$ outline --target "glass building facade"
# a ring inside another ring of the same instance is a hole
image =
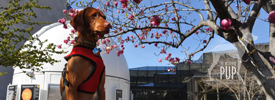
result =
[[[169,68],[173,69],[175,67],[173,66],[144,66],[146,67],[132,68],[130,69],[130,73],[131,89],[133,96],[133,100],[157,100],[155,99],[162,100],[186,100],[186,80],[187,76],[166,71]]]

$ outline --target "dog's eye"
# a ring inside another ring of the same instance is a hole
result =
[[[92,17],[97,17],[97,14],[92,14]]]

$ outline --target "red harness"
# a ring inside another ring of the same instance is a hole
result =
[[[75,46],[69,55],[68,55],[64,58],[68,61],[72,56],[79,56],[89,60],[95,65],[95,71],[94,69],[90,75],[89,75],[87,79],[86,79],[79,85],[77,90],[81,92],[89,93],[93,94],[96,90],[101,81],[102,75],[105,70],[105,66],[101,57],[99,56],[101,55],[95,55],[93,52],[93,50],[87,47],[81,46]],[[79,67],[81,67],[80,65]]]

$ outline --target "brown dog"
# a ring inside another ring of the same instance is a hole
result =
[[[64,86],[63,81],[65,84],[63,77],[61,77],[60,85],[60,89],[61,95],[66,96],[62,99],[69,100],[92,100],[94,96],[94,93],[88,93],[84,91],[78,91],[79,85],[86,81],[89,77],[95,73],[97,67],[97,63],[94,62],[84,58],[80,56],[73,56],[68,59],[68,62],[66,66],[65,72],[63,71],[62,75],[66,75],[65,77],[68,84]],[[97,43],[98,39],[103,37],[105,33],[106,34],[109,33],[109,28],[110,30],[111,26],[106,20],[106,17],[101,11],[94,8],[89,7],[81,11],[72,19],[70,24],[77,30],[77,37],[81,39],[79,39],[75,40],[74,48],[79,45],[91,48],[95,48],[95,45],[91,45]],[[105,66],[101,73],[101,77],[98,84],[97,89],[98,100],[105,100],[105,92],[104,88],[105,80]],[[92,52],[86,52],[85,50],[85,53],[94,53]],[[62,94],[63,90],[64,88],[64,93],[65,95]]]

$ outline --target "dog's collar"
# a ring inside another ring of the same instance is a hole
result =
[[[86,44],[92,47],[93,48],[97,47],[96,46],[96,43],[94,42],[89,41],[81,38],[79,37],[75,37],[75,42],[77,43]]]

